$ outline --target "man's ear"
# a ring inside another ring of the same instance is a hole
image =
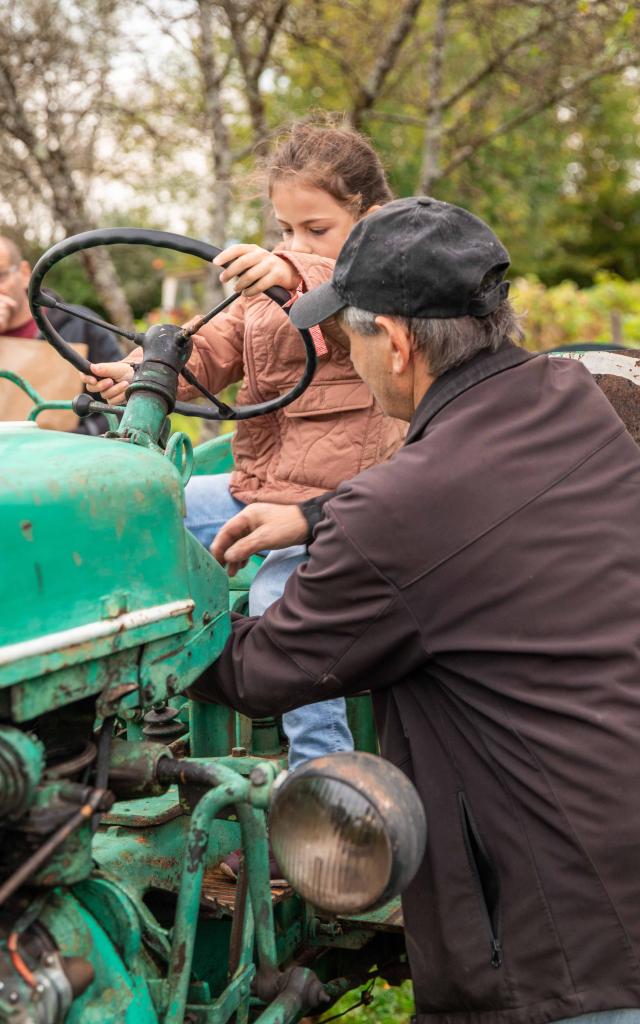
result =
[[[380,330],[385,332],[389,340],[390,348],[391,372],[397,374],[403,374],[411,362],[413,354],[413,348],[410,336],[406,328],[401,322],[394,318],[381,315],[376,317],[375,321]]]

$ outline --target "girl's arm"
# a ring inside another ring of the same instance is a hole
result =
[[[335,260],[308,253],[295,252],[284,249],[277,249],[274,254],[287,262],[296,272],[299,278],[298,289],[304,293],[327,281],[331,278],[335,264]]]
[[[193,336],[193,351],[187,365],[196,378],[209,390],[215,393],[243,378],[243,350],[245,303],[241,297]],[[122,404],[125,400],[125,393],[134,374],[134,369],[143,360],[143,349],[139,346],[119,362],[91,364],[93,376],[81,375],[89,391],[100,394],[111,404]],[[178,382],[177,399],[181,401],[200,397],[200,392],[180,377]]]
[[[187,366],[197,379],[210,391],[215,394],[229,385],[242,379],[244,372],[243,353],[246,305],[242,296],[237,299],[225,310],[204,326],[193,337],[193,351]],[[199,397],[200,393],[181,377],[179,381],[177,398],[181,401]]]
[[[336,261],[311,254],[281,250],[271,253],[255,245],[235,245],[223,251],[213,263],[226,266],[220,280],[234,280],[234,287],[245,287],[245,295],[256,294],[275,284],[288,288],[293,298],[330,279]],[[201,383],[214,393],[243,378],[243,361],[244,324],[246,301],[244,295],[193,336],[193,352],[187,366]],[[136,348],[123,361],[116,363],[91,364],[92,376],[82,376],[89,390],[100,393],[112,404],[123,403],[126,390],[133,376],[133,369],[143,358],[143,348]],[[322,333],[338,345],[345,346],[345,337],[334,320],[322,326]],[[188,400],[200,396],[197,390],[180,377],[177,394],[178,400]],[[316,345],[319,354],[327,351],[324,339],[318,328],[314,328]]]

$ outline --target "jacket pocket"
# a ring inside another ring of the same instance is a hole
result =
[[[330,416],[370,408],[373,403],[373,394],[363,381],[349,379],[347,380],[332,380],[324,382],[311,383],[299,398],[283,409],[284,415],[289,418]],[[291,389],[287,387],[280,389],[282,394]]]
[[[461,827],[468,860],[482,915],[485,921],[490,951],[490,965],[496,969],[502,966],[501,924],[500,907],[500,881],[495,865],[479,832],[464,793],[459,791],[458,799]]]

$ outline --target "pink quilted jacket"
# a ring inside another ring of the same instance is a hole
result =
[[[401,445],[406,425],[384,415],[366,384],[359,378],[345,350],[331,336],[330,328],[318,345],[318,368],[310,386],[295,402],[273,414],[239,422],[233,444],[235,467],[229,490],[241,502],[265,501],[295,503],[329,490],[373,464],[386,460]],[[260,295],[246,299],[241,297],[200,332],[206,340],[196,346],[187,366],[214,394],[234,382],[243,381],[237,397],[237,405],[266,401],[289,390],[302,374],[305,352],[300,338],[283,311],[267,297]],[[296,268],[302,279],[302,290],[308,290],[330,278],[335,261],[313,255],[278,251]],[[194,398],[198,393],[183,381],[178,394],[180,401]]]

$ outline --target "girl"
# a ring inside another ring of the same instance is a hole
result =
[[[268,192],[284,241],[273,253],[249,243],[229,246],[213,262],[226,267],[219,277],[243,295],[196,334],[188,369],[214,393],[242,379],[237,405],[264,401],[287,391],[299,377],[305,360],[300,338],[281,309],[262,293],[276,284],[290,290],[292,299],[330,278],[338,253],[356,221],[392,198],[382,166],[368,140],[348,127],[323,123],[297,122],[276,150],[267,167]],[[233,444],[235,469],[232,474],[192,478],[186,489],[186,527],[208,548],[223,524],[250,501],[296,503],[331,489],[376,462],[386,460],[402,442],[404,425],[383,415],[367,386],[355,373],[337,325],[327,325],[313,334],[319,363],[312,384],[293,404],[269,415],[239,422]],[[289,744],[289,767],[293,769],[312,757],[353,748],[343,698],[295,709],[282,717]],[[270,553],[257,574],[249,594],[249,614],[259,615],[282,594],[287,577],[307,558],[305,547]],[[124,362],[91,365],[96,377],[85,377],[89,390],[101,392],[110,402],[120,402],[143,352],[138,348]],[[198,393],[183,381],[177,394],[180,401],[195,397]]]

